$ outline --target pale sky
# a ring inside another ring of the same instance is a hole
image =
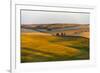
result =
[[[67,13],[63,12],[65,13],[61,12],[51,12],[37,11],[21,11],[21,24],[43,24],[58,23],[68,23],[83,24],[89,24],[89,16],[91,15],[84,13],[71,13],[65,12]]]

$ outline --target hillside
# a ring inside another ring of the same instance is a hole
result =
[[[44,33],[39,34],[37,33],[39,35],[35,35],[37,34],[33,32],[33,33],[28,32],[26,33],[27,32],[22,32],[21,37],[21,61],[22,63],[27,62],[39,62],[43,61],[41,62],[50,61],[55,61],[70,60],[78,60],[89,59],[89,39],[82,37],[60,37],[47,35],[43,35]]]
[[[89,24],[72,24],[62,23],[64,24],[60,23],[57,23],[53,24],[25,24],[21,25],[21,61],[22,63],[31,62],[41,62],[54,61],[75,60],[88,60],[89,58]]]
[[[66,23],[60,24],[61,23],[57,24],[36,24],[22,25],[21,27],[22,29],[21,30],[25,32],[29,32],[37,31],[38,32],[49,33],[53,35],[56,35],[58,32],[59,34],[63,33],[67,36],[81,36],[85,37],[89,38],[89,29],[89,24],[66,24],[68,23],[64,24]],[[86,34],[86,37],[84,33],[87,33],[88,33],[88,34]],[[27,31],[25,31],[25,30],[26,30]],[[84,34],[84,35],[83,36],[83,34]],[[88,37],[87,37],[87,36],[88,36]]]

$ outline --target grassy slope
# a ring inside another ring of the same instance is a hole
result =
[[[39,34],[37,35],[33,33],[22,33],[21,36],[21,62],[39,62],[43,61],[41,62],[48,61],[54,61],[69,60],[74,60],[89,59],[89,39],[81,37],[60,37],[48,35],[43,35]]]

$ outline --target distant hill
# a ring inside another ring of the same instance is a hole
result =
[[[67,36],[81,36],[89,38],[89,24],[72,24],[62,23],[64,24],[60,23],[57,23],[53,24],[25,24],[21,25],[22,30],[21,28],[22,32],[23,30],[27,32],[34,32],[35,31],[44,33],[48,33],[54,35],[58,34],[57,33],[61,34],[59,33],[63,33]],[[86,37],[85,35],[86,33]]]
[[[64,24],[60,23],[62,24],[58,23],[54,23],[56,24],[24,24],[20,26],[23,28],[36,29],[48,29],[46,30],[51,29],[51,30],[54,29],[60,29],[74,27],[78,27],[82,28],[85,27],[85,28],[89,26],[89,24],[69,24],[65,23],[67,24],[63,23]]]

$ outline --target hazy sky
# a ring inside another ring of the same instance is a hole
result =
[[[48,24],[53,23],[69,23],[84,24],[89,24],[89,14],[84,13],[86,14],[82,13],[71,13],[65,12],[67,13],[59,12],[51,12],[37,11],[21,11],[21,24],[44,24],[48,23],[46,24],[50,23]]]

